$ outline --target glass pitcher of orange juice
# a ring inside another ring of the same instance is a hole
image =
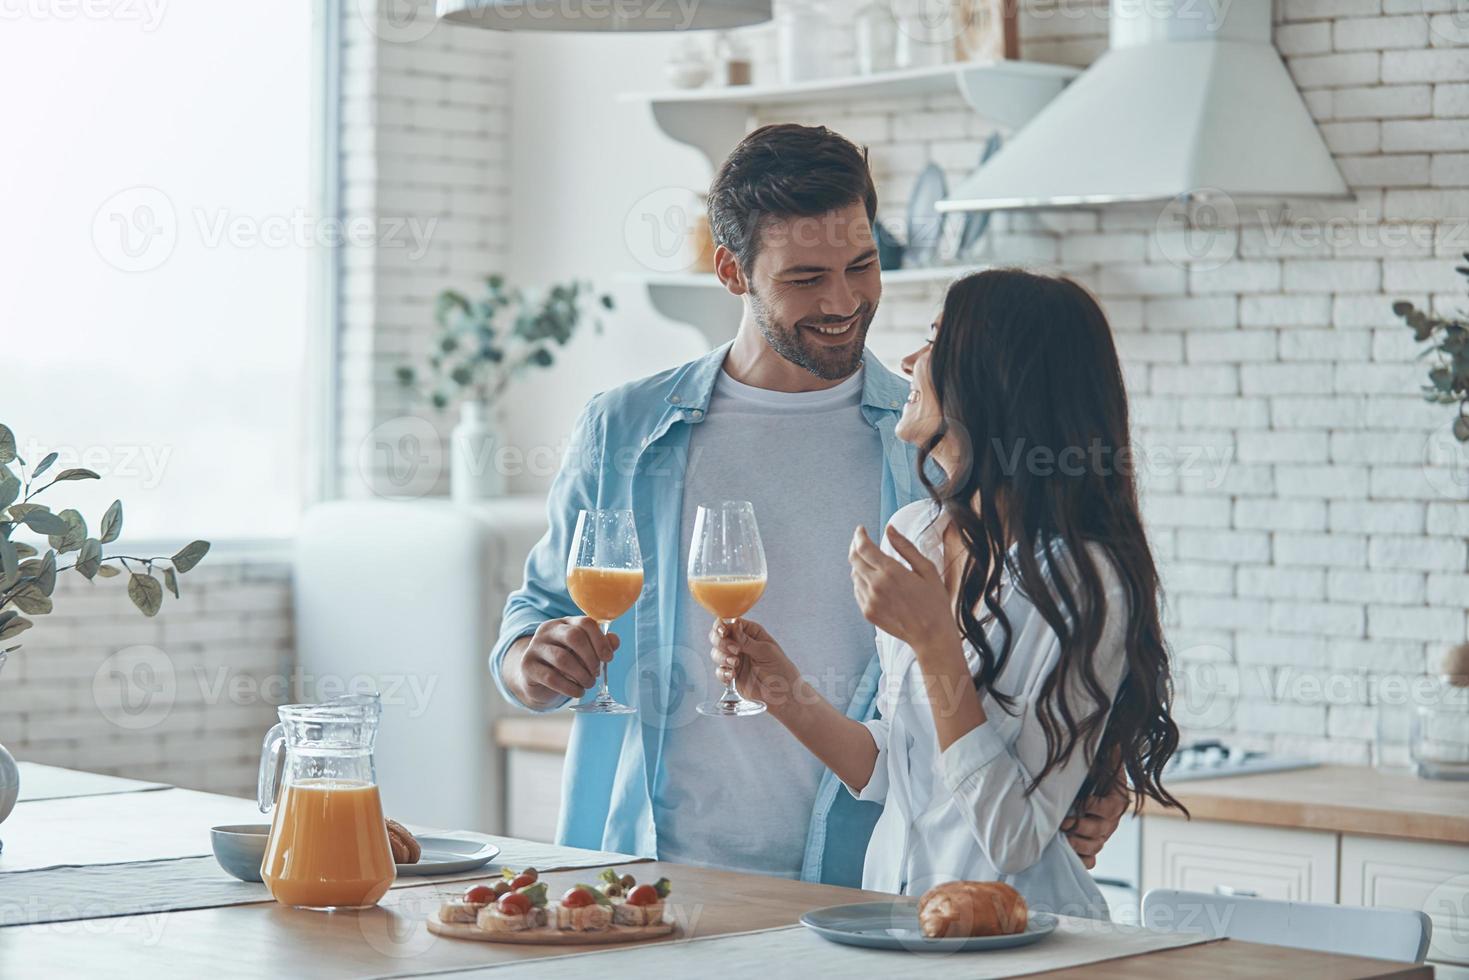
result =
[[[274,813],[261,870],[262,877],[274,899],[287,906],[320,910],[372,907],[382,898],[396,877],[375,775],[373,750],[381,709],[377,695],[346,696],[321,704],[286,705],[279,708],[280,723],[270,730],[263,743],[258,795],[260,811]]]

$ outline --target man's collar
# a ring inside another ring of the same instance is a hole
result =
[[[733,340],[686,365],[674,383],[666,401],[676,408],[706,412],[720,372]],[[910,389],[906,381],[883,365],[869,347],[863,351],[864,377],[862,399],[862,405],[887,410],[901,410]]]

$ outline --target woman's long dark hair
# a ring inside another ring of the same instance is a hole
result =
[[[1011,712],[1014,699],[993,689],[1011,654],[1012,629],[999,598],[1009,547],[1017,544],[1012,570],[1018,585],[1061,641],[1058,667],[1044,680],[1036,710],[1046,738],[1047,757],[1030,790],[1081,746],[1093,759],[1082,796],[1107,793],[1123,770],[1137,795],[1182,808],[1161,784],[1161,772],[1178,745],[1179,731],[1169,712],[1172,697],[1169,661],[1159,618],[1159,579],[1142,523],[1133,473],[1127,396],[1107,318],[1089,292],[1070,280],[999,268],[970,275],[949,288],[927,367],[944,422],[919,448],[919,471],[924,485],[955,526],[968,551],[958,591],[958,624],[982,662],[974,684]],[[1127,595],[1126,674],[1113,702],[1098,679],[1094,659],[1107,613],[1102,576],[1088,544],[1097,545],[1110,560]],[[947,435],[958,450],[960,465],[937,484],[927,474],[930,455]],[[1080,715],[1066,694],[1079,686],[1100,707]],[[993,617],[1003,644],[994,650],[982,624]],[[1050,559],[1056,555],[1070,556],[1066,573]]]

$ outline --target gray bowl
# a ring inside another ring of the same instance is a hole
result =
[[[214,856],[221,867],[231,875],[243,881],[262,882],[261,870],[270,828],[269,823],[214,826],[210,831]]]

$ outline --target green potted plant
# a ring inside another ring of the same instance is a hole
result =
[[[1453,421],[1451,431],[1458,441],[1469,444],[1469,324],[1462,318],[1441,318],[1417,309],[1410,301],[1394,302],[1392,309],[1413,331],[1416,341],[1431,343],[1420,356],[1434,358],[1435,362],[1429,371],[1429,383],[1422,389],[1428,401],[1457,407],[1458,415]],[[1469,265],[1456,266],[1456,271],[1469,279]],[[1469,264],[1469,251],[1462,256]]]
[[[498,435],[493,413],[512,382],[528,372],[554,364],[553,348],[565,345],[592,309],[611,310],[614,304],[610,294],[594,295],[590,282],[570,281],[533,292],[507,285],[502,275],[489,275],[484,281],[485,291],[475,300],[450,289],[438,294],[433,315],[438,328],[424,368],[402,365],[397,370],[398,383],[441,413],[457,400],[461,417],[451,436],[451,497],[464,504],[505,494],[505,475],[494,461]],[[600,318],[595,319],[596,329],[601,330]]]
[[[48,477],[60,454],[51,451],[32,467],[18,453],[14,432],[0,423],[0,668],[21,645],[16,640],[34,624],[28,616],[43,616],[53,611],[52,596],[58,575],[73,570],[90,581],[127,574],[128,597],[146,617],[158,614],[165,589],[178,597],[178,576],[191,570],[208,553],[210,542],[195,539],[172,556],[141,557],[117,554],[105,555],[103,546],[116,541],[122,531],[123,511],[121,500],[115,500],[103,515],[95,536],[91,535],[85,518],[75,509],[51,510],[52,497],[41,503],[35,499],[59,484],[100,478],[96,472],[83,468],[63,468]],[[8,815],[18,796],[19,773],[12,755],[0,744],[0,822]],[[68,564],[58,564],[67,555],[73,556]]]
[[[1462,315],[1454,318],[1437,317],[1416,308],[1411,302],[1397,301],[1391,309],[1413,330],[1415,341],[1428,344],[1420,356],[1434,359],[1422,394],[1429,402],[1457,407],[1457,414],[1449,427],[1459,444],[1469,444],[1469,324]],[[1436,778],[1466,778],[1469,768],[1462,760],[1469,751],[1469,745],[1435,741],[1428,737],[1419,737],[1420,732],[1431,732],[1439,723],[1435,717],[1436,709],[1421,706],[1416,713],[1412,748],[1419,774]],[[1469,687],[1469,644],[1460,643],[1447,651],[1440,666],[1444,687]],[[1456,266],[1456,271],[1469,279],[1469,251],[1463,254],[1466,265]],[[1451,762],[1433,758],[1433,754],[1447,752],[1457,761]],[[1457,455],[1461,460],[1469,454],[1461,450]],[[1426,758],[1416,758],[1421,749]]]

